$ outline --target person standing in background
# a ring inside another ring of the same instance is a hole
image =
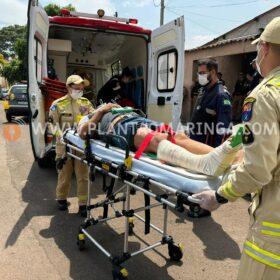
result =
[[[236,82],[235,87],[233,94],[232,116],[232,120],[236,122],[240,122],[241,121],[241,117],[242,107],[244,100],[248,91],[248,84],[247,80],[244,75],[243,72],[240,72],[238,79]]]
[[[191,109],[191,97],[189,92],[185,86],[183,88],[183,97],[182,106],[181,115],[180,120],[181,118],[181,123],[185,126],[190,119]]]
[[[223,74],[220,72],[218,72],[217,75],[220,83],[225,86],[225,82],[222,78]]]
[[[217,62],[213,59],[199,60],[198,73],[198,81],[202,88],[201,92],[198,96],[192,116],[189,133],[190,138],[213,147],[219,146],[227,137],[227,130],[230,126],[231,120],[231,96],[227,90],[219,81],[217,76],[218,66]]]

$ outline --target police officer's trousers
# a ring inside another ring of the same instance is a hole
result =
[[[238,280],[280,280],[280,270],[264,264],[260,262],[255,260],[249,256],[243,251],[241,259],[240,264],[238,275]]]
[[[73,171],[75,172],[77,185],[77,194],[79,202],[79,205],[85,205],[87,201],[88,176],[88,169],[87,165],[76,159],[67,159],[61,170],[58,170],[58,181],[56,191],[56,197],[58,200],[62,200],[67,199],[70,190]]]

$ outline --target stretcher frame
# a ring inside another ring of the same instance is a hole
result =
[[[196,200],[191,199],[189,194],[165,185],[131,170],[132,160],[127,142],[123,137],[109,133],[99,133],[105,140],[105,148],[110,149],[110,142],[112,138],[117,137],[126,144],[125,159],[122,164],[118,164],[104,160],[99,156],[95,155],[91,148],[90,143],[91,139],[87,137],[84,150],[75,146],[65,138],[66,131],[63,138],[67,156],[81,161],[88,166],[88,198],[86,207],[87,211],[87,216],[83,223],[80,225],[77,240],[78,249],[82,251],[85,247],[85,236],[109,259],[112,264],[112,275],[114,280],[123,280],[128,279],[128,271],[121,265],[127,260],[137,255],[153,249],[162,245],[168,245],[168,249],[169,257],[174,261],[179,261],[183,256],[182,243],[176,244],[171,236],[167,232],[168,212],[170,208],[180,212],[184,211],[184,205],[193,205]],[[104,248],[87,230],[90,226],[94,226],[99,223],[103,223],[116,218],[125,218],[123,254],[120,256],[115,256]],[[134,225],[133,220],[134,217],[145,224],[145,234],[149,233],[151,228],[160,234],[163,237],[159,241],[146,247],[134,252],[129,252],[129,235],[133,235],[133,229]],[[91,188],[94,181],[96,171],[100,172],[103,176],[103,190],[106,194],[106,198],[94,204],[91,204]],[[160,206],[163,206],[164,216],[162,230],[158,227],[150,222],[150,209]],[[130,196],[135,194],[137,190],[144,194],[145,202],[145,206],[135,209],[131,208]],[[103,217],[96,219],[92,216],[92,210],[103,206]],[[122,201],[122,211],[115,210],[114,205]],[[154,186],[165,193],[156,193],[150,189],[150,185]],[[110,205],[115,214],[108,216],[108,208]],[[121,181],[124,184],[115,191],[117,181]],[[110,176],[111,180],[109,185],[106,184],[106,176]],[[137,214],[144,211],[145,213],[145,218]],[[153,198],[155,202],[151,204],[149,198]],[[168,200],[172,197],[173,201]],[[123,193],[120,197],[117,195]]]

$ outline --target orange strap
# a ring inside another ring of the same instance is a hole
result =
[[[139,159],[142,154],[145,150],[156,133],[157,132],[162,132],[160,133],[169,132],[167,133],[171,136],[170,141],[175,144],[176,142],[174,137],[175,133],[167,124],[163,124],[157,128],[156,131],[150,131],[145,137],[142,143],[136,152],[134,157],[135,159]]]

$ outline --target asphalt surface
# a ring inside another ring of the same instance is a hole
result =
[[[55,169],[41,169],[34,161],[29,136],[29,129],[28,124],[20,125],[20,134],[18,139],[14,141],[16,137],[9,137],[2,102],[0,102],[0,165],[1,179],[0,196],[1,200],[0,213],[0,279],[37,279],[77,279],[110,280],[112,267],[107,258],[87,239],[85,251],[78,251],[76,244],[77,232],[82,220],[77,214],[78,207],[75,195],[75,184],[74,180],[69,200],[71,204],[68,212],[57,212],[54,197],[57,176]],[[248,218],[247,213],[248,201],[241,199],[235,203],[222,206],[209,217],[191,220],[186,217],[186,213],[169,212],[168,221],[169,233],[177,243],[181,242],[184,246],[184,255],[180,262],[170,261],[166,245],[136,256],[127,261],[124,265],[128,270],[130,280],[150,279],[179,280],[213,280],[236,279],[243,241],[246,235],[248,224]],[[119,256],[123,249],[123,233],[124,223],[123,219],[116,219],[105,224],[96,225],[89,230],[94,237],[101,242],[108,251]],[[159,241],[161,237],[155,232],[145,236],[143,223],[135,222],[134,236],[130,237],[130,250],[134,251],[148,244]],[[100,177],[98,177],[93,188],[92,200],[101,199],[104,195],[102,189]],[[152,222],[161,227],[163,219],[162,207],[152,210]],[[142,193],[132,197],[132,205],[136,207],[142,206],[144,201]],[[93,215],[100,215],[101,211],[93,211]],[[18,122],[27,121],[19,117]]]

